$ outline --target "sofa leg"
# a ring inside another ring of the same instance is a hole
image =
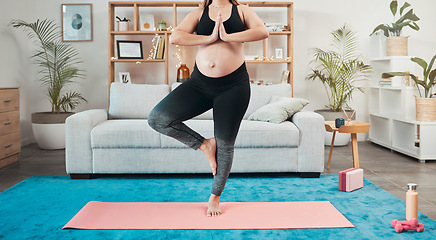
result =
[[[320,174],[322,173],[316,172],[300,172],[300,177],[303,178],[320,178]]]
[[[70,174],[70,178],[73,179],[91,179],[92,177],[92,175],[90,174]]]

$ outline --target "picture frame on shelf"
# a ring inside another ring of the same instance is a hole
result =
[[[154,15],[150,14],[141,14],[140,17],[140,30],[143,31],[155,31]]]
[[[282,47],[275,47],[274,50],[274,56],[275,60],[283,60],[284,58],[284,48]]]
[[[62,41],[66,42],[79,41],[93,41],[92,14],[92,4],[61,4],[61,11]]]
[[[117,49],[118,59],[143,59],[142,41],[135,41],[117,40]]]
[[[119,72],[119,82],[126,84],[131,84],[131,82],[130,73],[128,72]]]
[[[284,70],[283,71],[281,77],[281,79],[280,83],[285,84],[289,83],[288,82],[288,80],[290,72],[290,71],[286,69]]]

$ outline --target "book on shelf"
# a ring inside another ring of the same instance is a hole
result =
[[[156,58],[158,50],[159,42],[161,38],[159,35],[156,40],[155,46],[154,48],[153,59],[157,59]]]
[[[158,43],[158,47],[156,57],[156,59],[163,59],[164,50],[165,44],[165,40],[164,38],[160,38]]]
[[[379,80],[379,85],[382,86],[391,86],[392,84],[392,83],[391,79],[384,79],[380,81]]]
[[[165,39],[159,36],[156,40],[156,43],[154,48],[153,59],[163,59],[163,56],[165,48]]]

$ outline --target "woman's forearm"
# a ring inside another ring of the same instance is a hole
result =
[[[229,34],[225,34],[221,36],[222,40],[228,42],[249,42],[262,40],[268,38],[269,34],[268,30],[264,27],[258,27],[254,28],[248,29],[247,30],[240,32],[233,33]]]
[[[184,31],[174,30],[169,39],[170,44],[174,44],[183,46],[187,46],[204,45],[214,42],[211,36],[197,35],[185,32]]]

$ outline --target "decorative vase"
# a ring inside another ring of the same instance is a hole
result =
[[[416,109],[416,120],[419,121],[436,121],[436,98],[424,98],[416,97],[415,95]]]
[[[332,112],[331,110],[327,109],[322,109],[320,110],[315,110],[315,112],[323,116],[326,122],[330,122],[333,121],[333,122],[338,118],[344,118],[346,122],[346,117],[344,113],[342,112]],[[337,132],[335,136],[335,139],[334,146],[344,146],[348,145],[351,139],[351,135],[348,133],[341,133]],[[331,146],[332,136],[333,138],[333,133],[331,132],[327,132],[326,130],[324,138],[324,145],[327,146]],[[353,110],[345,110],[348,116],[352,115]],[[354,114],[351,120],[355,120],[355,114]]]
[[[129,22],[127,21],[121,21],[123,22],[118,22],[118,31],[129,31]]]
[[[65,119],[75,113],[64,113],[54,114],[50,112],[41,112],[39,113],[33,113],[31,117],[33,133],[39,147],[42,149],[50,150],[63,149],[65,148]]]
[[[185,65],[187,64],[181,64],[177,71],[177,82],[179,82],[183,83],[189,79],[190,77],[190,73],[189,68]]]
[[[386,55],[389,56],[408,56],[408,37],[404,37],[399,36],[395,37],[387,37],[386,40]]]

